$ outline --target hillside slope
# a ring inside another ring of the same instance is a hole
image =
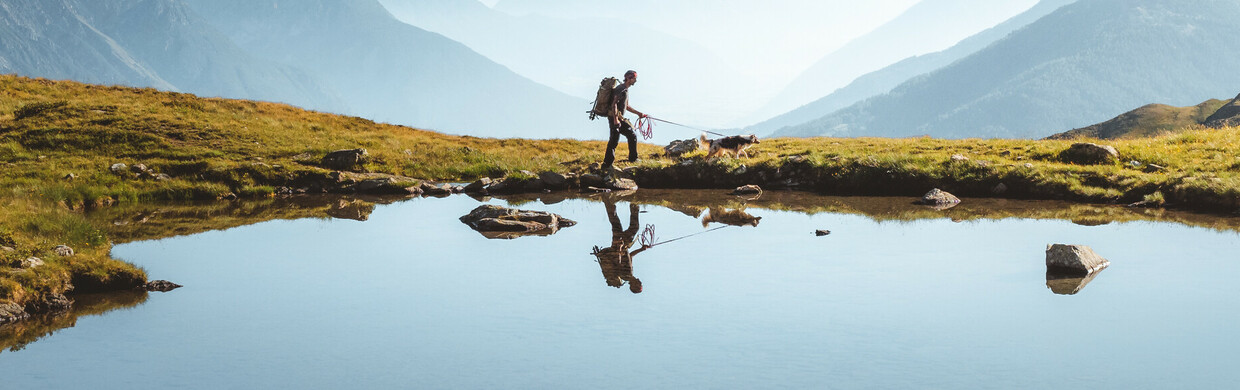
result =
[[[1229,37],[1240,19],[1240,3],[1208,0],[1092,0],[1067,5],[985,49],[940,70],[906,82],[889,93],[859,103],[818,120],[779,131],[778,135],[801,136],[824,135],[849,136],[903,136],[1036,138],[1098,122],[1153,100],[1176,105],[1191,105],[1212,97],[1232,95],[1240,80],[1240,75],[1229,68],[1240,61],[1240,41]]]
[[[1149,137],[1191,129],[1199,128],[1206,119],[1224,105],[1227,101],[1216,99],[1211,99],[1195,106],[1175,107],[1163,104],[1149,104],[1123,114],[1105,122],[1049,136],[1047,139],[1071,139],[1084,137],[1102,139],[1119,139]]]

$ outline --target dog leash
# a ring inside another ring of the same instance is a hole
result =
[[[651,244],[649,243],[655,240],[655,226],[652,224],[647,224],[638,241],[642,243],[642,246],[647,248],[668,243],[679,240],[710,232],[728,227],[732,226],[730,225],[720,226],[707,230],[687,235],[664,241]]]
[[[722,137],[726,137],[726,135],[715,132],[674,122],[654,117],[648,115],[644,118],[648,118],[651,120],[665,123],[686,128],[703,132]],[[639,118],[639,128],[641,121]]]

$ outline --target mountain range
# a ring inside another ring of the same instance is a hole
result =
[[[752,122],[764,120],[789,111],[825,96],[846,85],[858,77],[910,57],[944,50],[961,40],[1000,23],[1032,7],[1038,0],[921,0],[892,20],[856,39],[820,59],[803,72],[760,110],[751,115]]]
[[[783,128],[774,134],[786,136],[876,136],[897,137],[926,135],[948,138],[983,137],[1016,138],[1038,138],[1103,120],[1131,108],[1157,100],[1178,106],[1193,104],[1212,97],[1233,95],[1240,76],[1229,68],[1240,61],[1240,42],[1229,37],[1240,19],[1240,3],[1215,0],[1087,0],[1067,5],[981,50],[946,67],[905,82],[888,93],[858,103],[802,125]]]
[[[199,17],[181,1],[163,0],[5,0],[0,8],[0,72],[56,79],[66,79],[99,84],[116,84],[248,99],[288,102],[315,109],[343,111],[345,106],[341,99],[303,71],[258,58],[241,49]]]
[[[758,134],[768,134],[784,127],[798,125],[827,115],[865,99],[888,92],[900,84],[917,76],[939,69],[976,52],[1063,6],[1078,0],[1042,0],[1031,8],[995,26],[967,38],[943,51],[910,57],[876,71],[860,76],[844,87],[836,90],[830,94],[788,112],[745,128],[744,132]]]
[[[94,83],[148,87],[213,96],[283,102],[309,108],[453,133],[480,136],[531,138],[599,138],[585,118],[588,103],[529,80],[450,39],[398,21],[375,0],[108,0],[6,0],[0,7],[0,72]]]

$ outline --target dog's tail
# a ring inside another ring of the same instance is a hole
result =
[[[710,143],[706,135],[706,133],[701,133],[701,135],[699,139],[699,147],[702,149],[709,149]]]

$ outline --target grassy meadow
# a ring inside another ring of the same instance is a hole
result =
[[[283,104],[212,98],[140,88],[102,86],[0,75],[0,216],[0,245],[12,249],[0,252],[0,303],[32,307],[51,294],[122,288],[147,279],[142,269],[109,258],[113,226],[87,219],[84,212],[113,205],[165,201],[272,197],[280,187],[326,176],[331,172],[316,165],[326,152],[365,147],[372,157],[365,170],[433,181],[460,181],[546,171],[583,173],[590,163],[602,160],[603,141],[496,139],[456,136],[344,116],[308,111]],[[935,186],[961,196],[1061,199],[1093,203],[1126,203],[1138,201],[1181,208],[1233,212],[1240,205],[1240,129],[1192,129],[1146,138],[1105,141],[1120,152],[1120,161],[1098,165],[1070,164],[1062,154],[1075,140],[967,140],[854,138],[768,139],[750,149],[748,159],[705,159],[701,150],[679,158],[663,157],[660,145],[641,144],[638,163],[622,163],[644,187],[728,187],[737,183],[762,185],[780,178],[799,183],[798,188],[826,193],[919,196]],[[116,163],[147,166],[151,172],[168,175],[162,180],[110,168]],[[9,267],[33,255],[48,265],[28,270]],[[71,257],[56,256],[51,248],[64,244],[78,251]],[[583,122],[583,126],[602,132],[603,124]]]

